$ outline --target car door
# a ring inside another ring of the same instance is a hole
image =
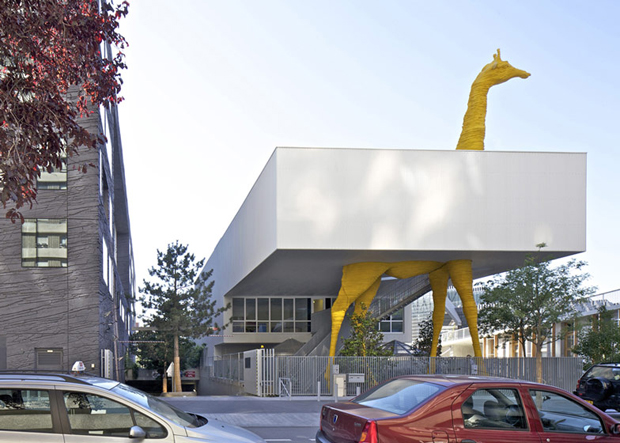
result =
[[[532,428],[518,386],[502,385],[493,386],[489,385],[482,386],[474,384],[454,401],[452,411],[454,428],[457,442],[464,443],[540,443],[539,436]]]
[[[620,436],[608,434],[608,428],[603,417],[571,398],[558,392],[544,389],[530,389],[528,402],[538,415],[537,426],[540,443],[605,442],[620,441]]]
[[[169,427],[160,419],[111,398],[96,393],[75,391],[58,391],[57,402],[61,411],[61,421],[64,433],[65,443],[134,443],[138,441],[149,441],[165,443],[174,442],[174,435]],[[134,426],[140,426],[147,434],[145,439],[130,438],[130,429]]]
[[[64,442],[59,418],[52,406],[50,390],[43,387],[27,388],[16,386],[5,386],[0,388],[0,441],[27,443],[60,443]]]

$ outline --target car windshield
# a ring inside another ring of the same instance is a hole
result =
[[[444,387],[432,383],[406,379],[395,379],[382,384],[354,399],[353,402],[363,405],[384,410],[390,412],[401,415],[413,409],[431,397],[444,390]]]
[[[159,414],[174,423],[181,426],[188,427],[195,427],[199,426],[196,417],[177,408],[163,401],[144,392],[126,385],[120,383],[111,390],[115,393]]]

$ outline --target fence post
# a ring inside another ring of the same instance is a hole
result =
[[[320,401],[321,395],[321,383],[319,380],[317,383],[317,401]]]

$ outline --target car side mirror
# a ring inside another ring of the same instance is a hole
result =
[[[610,432],[611,434],[616,435],[620,434],[620,423],[614,423],[610,428]]]
[[[143,439],[147,437],[147,435],[145,431],[139,426],[132,426],[130,429],[129,434],[129,438]]]

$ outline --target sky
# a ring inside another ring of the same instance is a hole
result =
[[[139,287],[156,261],[157,252],[178,239],[198,257],[208,259],[277,146],[454,150],[458,141],[472,81],[500,47],[502,59],[532,74],[527,80],[515,79],[489,90],[485,149],[497,151],[587,152],[587,251],[574,257],[589,262],[586,269],[599,293],[619,289],[620,153],[620,89],[617,85],[620,68],[620,2],[615,0],[563,1],[517,0],[513,1],[309,0],[132,0],[128,17],[122,20],[121,33],[128,39],[120,118],[136,270]]]

